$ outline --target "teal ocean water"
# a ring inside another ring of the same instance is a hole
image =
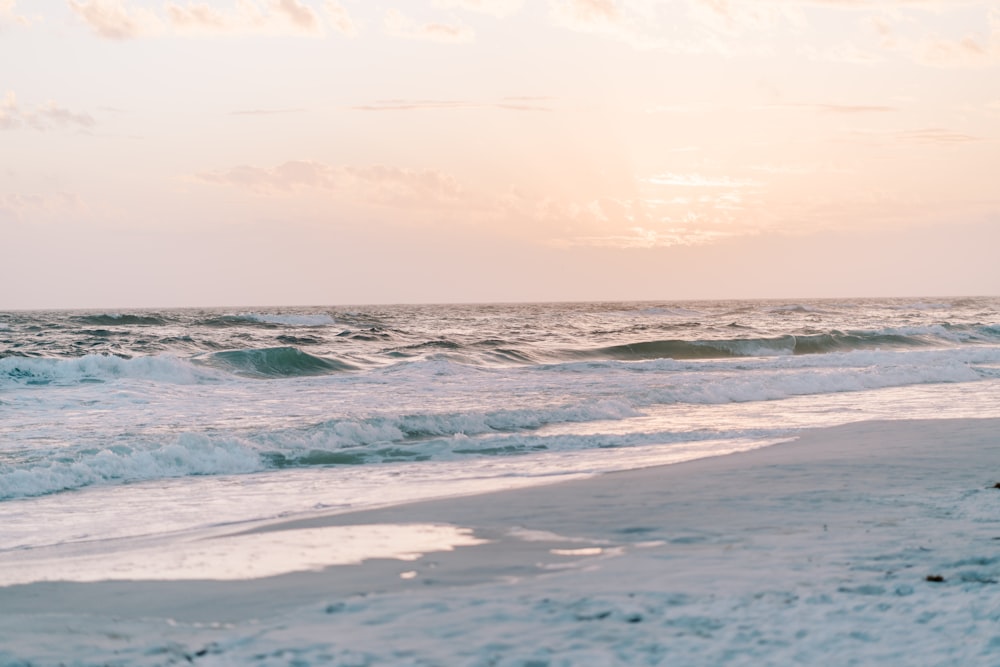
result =
[[[105,528],[78,529],[71,518],[113,497],[134,507],[156,508],[159,524],[116,513],[117,531],[155,530],[333,507],[353,507],[439,493],[465,492],[494,483],[617,469],[719,454],[788,437],[803,428],[874,418],[1000,415],[1000,298],[933,299],[399,306],[34,312],[0,312],[0,512],[7,528],[3,548],[93,535]],[[39,513],[66,518],[60,528],[39,531],[25,518]],[[177,497],[202,508],[185,514]]]

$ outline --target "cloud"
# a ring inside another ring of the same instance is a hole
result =
[[[292,24],[305,31],[310,32],[316,31],[319,26],[319,21],[314,11],[297,0],[279,0],[275,5],[276,12],[286,17]]]
[[[910,130],[886,131],[853,131],[853,135],[863,139],[867,138],[882,139],[898,142],[929,145],[959,145],[983,142],[985,138],[943,128],[933,127]]]
[[[169,25],[174,32],[181,34],[249,34],[282,35],[293,34],[316,35],[322,34],[322,23],[316,12],[299,0],[268,0],[263,6],[249,0],[243,0],[228,11],[219,10],[205,3],[191,2],[182,5],[174,2],[166,2],[165,9]]]
[[[432,5],[437,8],[448,9],[459,9],[487,14],[500,18],[516,14],[522,7],[525,0],[433,0]]]
[[[314,188],[333,189],[335,182],[335,169],[327,164],[308,161],[289,161],[272,168],[264,168],[248,166],[239,166],[223,171],[199,173],[195,176],[199,180],[208,183],[238,187],[262,194],[278,192],[288,192],[300,188]]]
[[[228,8],[220,8],[215,4],[190,0],[186,2],[165,1],[160,12],[133,6],[125,0],[67,0],[69,7],[100,37],[113,40],[124,40],[163,35],[323,35],[323,22],[317,12],[301,0],[239,0]],[[327,13],[335,29],[345,34],[353,34],[354,25],[346,11],[336,1],[328,0]]]
[[[394,9],[388,9],[384,16],[384,28],[387,35],[408,39],[425,40],[449,43],[464,43],[474,41],[475,35],[474,31],[466,25],[435,22],[419,23]]]
[[[599,236],[580,236],[550,241],[550,245],[558,247],[603,247],[625,249],[645,249],[661,247],[702,245],[718,241],[728,237],[734,236],[734,232],[714,229],[703,229],[696,226],[676,225],[669,225],[660,230],[641,227],[630,228],[624,233]],[[740,235],[748,235],[745,231]]]
[[[756,107],[757,110],[803,109],[824,113],[847,114],[880,113],[895,112],[899,110],[895,107],[880,105],[842,104],[828,103],[781,103],[777,104],[769,104]]]
[[[297,113],[301,113],[306,110],[303,108],[289,108],[285,109],[261,109],[239,110],[230,112],[230,115],[239,116],[255,116],[278,115]]]
[[[980,36],[968,35],[958,39],[936,38],[925,42],[916,48],[916,60],[923,64],[940,67],[991,67],[1000,64],[1000,38],[995,33],[991,39],[987,39]]]
[[[78,214],[89,209],[77,195],[65,192],[56,192],[47,195],[15,193],[0,193],[0,221],[6,218],[16,222],[23,221],[27,218],[42,219],[54,216],[64,217],[68,213]]]
[[[983,141],[983,138],[942,128],[925,128],[921,129],[898,132],[894,136],[904,141],[925,144],[942,144],[949,145],[979,142]]]
[[[551,111],[551,108],[535,103],[549,98],[520,97],[504,98],[501,102],[486,103],[458,100],[408,100],[400,99],[378,100],[370,104],[353,106],[348,108],[357,111],[373,111],[377,112],[392,111],[450,110],[496,109],[514,111]]]
[[[20,14],[16,11],[17,7],[17,0],[0,0],[0,27],[6,24],[14,24],[24,26],[29,26],[34,21],[25,15]]]
[[[123,0],[68,0],[69,7],[100,37],[113,40],[126,40],[161,31],[162,23],[156,15],[146,9],[129,9]]]
[[[549,0],[549,16],[554,25],[569,30],[603,37],[624,43],[636,49],[658,49],[678,53],[692,53],[717,52],[723,49],[717,44],[691,40],[669,40],[664,37],[666,33],[655,8],[662,4],[648,0]],[[676,22],[675,16],[670,23]]]
[[[225,170],[195,174],[195,179],[203,183],[236,187],[262,195],[277,195],[309,190],[328,193],[333,196],[364,203],[391,206],[419,206],[432,207],[456,204],[465,199],[464,191],[452,175],[432,169],[414,169],[384,165],[362,166],[337,166],[315,161],[298,160],[286,162],[271,168],[240,166]]]
[[[991,29],[988,33],[982,31],[982,24],[976,22],[966,24],[964,35],[942,36],[928,26],[924,26],[910,14],[898,12],[887,12],[882,15],[866,17],[861,23],[879,39],[879,45],[884,51],[899,53],[919,64],[936,67],[992,67],[1000,64],[1000,11],[993,9],[986,15]],[[958,2],[940,3],[929,1],[923,2],[898,3],[904,7],[932,10],[939,14],[968,5],[985,9],[985,3]],[[933,25],[935,29],[941,23],[937,20]],[[924,28],[922,35],[919,28]]]
[[[797,29],[804,27],[806,20],[796,9],[793,3],[785,2],[748,2],[737,0],[688,0],[689,16],[698,23],[716,32],[734,35],[754,31],[773,32],[785,23]]]
[[[644,181],[650,185],[695,188],[732,188],[761,187],[762,183],[746,179],[737,179],[725,176],[717,177],[706,177],[696,173],[681,174],[675,173],[664,173],[648,177]]]
[[[627,22],[623,10],[618,7],[614,0],[551,0],[550,5],[550,12],[557,25],[578,31],[608,34],[619,34],[627,31]]]
[[[325,6],[327,15],[334,29],[346,36],[353,37],[358,34],[358,28],[346,8],[334,0],[327,0]]]
[[[30,109],[21,107],[14,92],[9,90],[0,103],[0,130],[10,130],[26,127],[41,131],[60,128],[74,128],[84,130],[92,127],[97,123],[89,114],[73,112],[50,101]]]
[[[561,247],[589,246],[594,247],[645,248],[706,243],[746,231],[738,223],[738,208],[732,202],[739,199],[739,194],[731,191],[715,192],[697,192],[697,196],[661,201],[646,196],[604,197],[576,200],[534,195],[513,188],[496,202],[497,212],[509,230],[519,223],[527,233],[546,245]]]

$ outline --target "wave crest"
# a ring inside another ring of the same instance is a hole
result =
[[[264,378],[293,377],[328,374],[350,370],[356,370],[355,366],[339,360],[311,355],[295,347],[285,346],[279,347],[221,351],[196,358],[197,362],[239,375]]]
[[[115,356],[90,354],[80,357],[58,359],[26,357],[0,357],[0,384],[7,383],[34,385],[71,384],[106,381],[121,378],[139,378],[181,384],[190,384],[218,378],[199,369],[186,361],[170,355],[147,356],[128,359]]]

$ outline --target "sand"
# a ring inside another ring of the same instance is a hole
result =
[[[421,502],[343,514],[318,514],[265,524],[218,527],[202,533],[57,546],[28,553],[0,551],[0,623],[0,664],[409,665],[646,665],[876,664],[939,665],[1000,664],[1000,488],[1000,419],[863,422],[809,432],[798,440],[749,452],[518,490]]]

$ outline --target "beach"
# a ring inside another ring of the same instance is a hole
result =
[[[322,567],[322,557],[303,570],[256,578],[189,578],[11,584],[0,589],[0,664],[408,665],[801,664],[1000,664],[1000,554],[1000,419],[944,419],[860,422],[804,432],[795,440],[746,452],[481,495],[455,497],[348,512],[317,512],[284,520],[234,525],[197,538],[204,568],[246,559],[248,537],[273,545],[318,543],[332,564],[346,548],[357,562]],[[79,543],[1,554],[0,572],[27,572],[42,564],[56,572],[88,557]],[[95,551],[107,562],[150,547],[127,539],[102,542]],[[157,536],[156,553],[185,552],[191,560],[190,534]],[[414,551],[387,556],[378,552],[379,535],[403,550],[415,533],[429,538]],[[375,558],[364,558],[364,540],[375,548]]]
[[[438,0],[389,3],[336,0],[0,0],[0,139],[0,667],[579,667],[1000,666],[1000,193],[1000,3],[996,0]]]

